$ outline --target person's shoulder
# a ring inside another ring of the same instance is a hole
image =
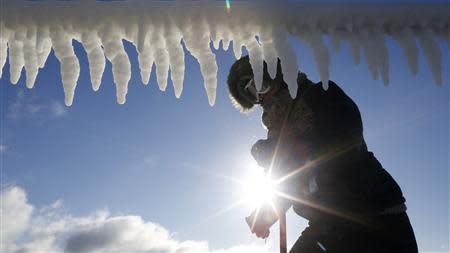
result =
[[[337,102],[346,103],[353,100],[346,94],[346,93],[338,84],[331,80],[328,82],[328,86],[324,87],[322,83],[323,82],[320,82],[316,83],[314,88],[318,94],[319,92],[322,98],[326,99]]]
[[[322,82],[319,82],[315,84],[316,89],[318,89],[325,93],[343,92],[343,91],[338,84],[331,80],[329,80],[328,83],[328,85],[324,86]]]
[[[330,80],[328,84],[328,86],[324,87],[322,83],[322,82],[315,83],[310,81],[309,83],[301,85],[300,88],[300,93],[299,95],[304,97],[307,100],[319,100],[336,96],[341,96],[339,95],[345,94],[339,86],[334,82]]]

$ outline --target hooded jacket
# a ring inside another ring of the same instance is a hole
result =
[[[278,166],[289,167],[282,169],[292,175],[279,186],[290,197],[279,199],[278,203],[286,209],[292,205],[295,212],[310,221],[335,224],[346,224],[365,223],[381,215],[392,213],[403,213],[406,209],[405,200],[399,186],[368,149],[363,137],[363,127],[360,113],[356,104],[335,83],[330,81],[328,90],[324,90],[321,83],[313,84],[307,79],[303,82],[299,82],[299,93],[288,113],[286,123],[289,134],[288,140],[289,144],[279,144],[287,157],[278,159]],[[308,149],[308,161],[305,163],[301,150]],[[254,150],[263,150],[256,146],[264,144],[260,142],[254,145]]]

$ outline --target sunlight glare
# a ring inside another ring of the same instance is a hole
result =
[[[245,180],[244,189],[246,202],[248,202],[251,206],[256,208],[264,204],[271,204],[275,193],[275,183],[269,176],[264,173],[263,169],[257,166],[256,164],[250,163],[248,168],[249,174],[246,181]]]

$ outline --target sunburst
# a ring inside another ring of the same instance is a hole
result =
[[[228,11],[231,10],[231,0],[227,0],[225,1],[226,3],[226,7]]]

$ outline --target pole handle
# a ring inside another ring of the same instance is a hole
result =
[[[280,253],[287,253],[287,245],[286,226],[286,214],[285,212],[281,212],[279,215],[279,219],[280,233],[279,238],[280,236]]]

